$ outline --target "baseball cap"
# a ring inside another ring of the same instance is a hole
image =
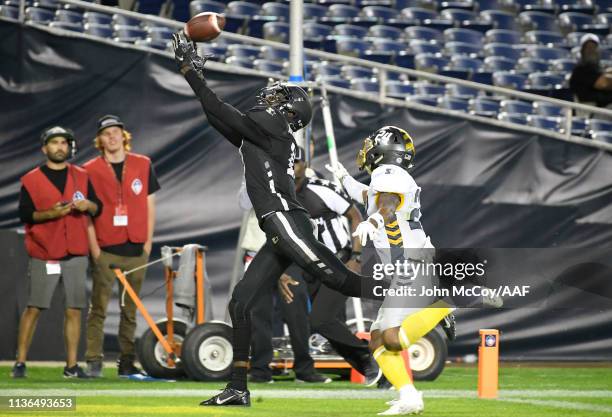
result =
[[[41,140],[44,146],[49,140],[55,137],[61,136],[66,138],[69,141],[74,141],[74,135],[72,131],[68,129],[64,128],[60,126],[56,126],[45,129],[41,135]]]
[[[109,127],[114,126],[118,126],[122,128],[124,127],[124,123],[122,122],[118,116],[112,115],[105,115],[98,120],[98,129],[97,131],[98,133],[102,130]]]
[[[594,42],[599,45],[600,44],[600,40],[598,36],[594,34],[590,33],[587,33],[580,38],[580,45],[582,48],[585,44],[585,43],[590,41]]]

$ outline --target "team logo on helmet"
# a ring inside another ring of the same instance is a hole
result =
[[[364,169],[370,173],[380,165],[384,164],[397,165],[407,170],[413,167],[413,162],[415,154],[415,150],[413,141],[409,134],[403,129],[393,126],[386,126],[381,128],[365,139],[363,144],[357,156],[357,164],[360,170]]]

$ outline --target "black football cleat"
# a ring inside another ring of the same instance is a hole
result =
[[[201,402],[199,406],[239,406],[250,407],[251,404],[250,399],[250,393],[247,389],[243,391],[232,388],[228,385],[220,394],[216,395],[209,399]]]
[[[451,341],[455,340],[456,336],[456,321],[454,313],[451,312],[451,313],[446,316],[442,321],[441,325],[449,340],[450,341]]]

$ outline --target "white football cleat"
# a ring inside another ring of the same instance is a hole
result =
[[[424,405],[421,392],[416,392],[415,394],[407,398],[392,400],[387,403],[391,405],[389,409],[385,411],[377,414],[380,415],[404,415],[417,414],[421,413],[424,409]]]

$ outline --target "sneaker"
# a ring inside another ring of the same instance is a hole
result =
[[[77,364],[69,368],[68,366],[64,367],[63,374],[64,378],[74,378],[85,379],[89,378],[89,377],[85,371]]]
[[[27,376],[26,373],[26,364],[23,362],[16,362],[11,371],[11,374],[12,378],[24,378]]]
[[[332,379],[325,376],[321,374],[314,372],[313,373],[296,377],[295,381],[299,383],[322,383],[326,384],[332,382]]]
[[[132,359],[118,359],[118,376],[123,377],[127,377],[133,375],[145,375],[147,374],[135,365]]]
[[[456,321],[454,313],[451,312],[451,313],[446,316],[442,321],[442,327],[448,338],[450,342],[451,341],[455,340],[456,336]]]
[[[243,391],[232,388],[228,384],[225,388],[220,394],[216,395],[209,399],[201,402],[199,406],[237,406],[250,407],[251,404],[250,399],[250,393],[247,389]]]
[[[392,385],[383,374],[376,384],[377,388],[383,390],[389,390],[393,389],[393,386]]]
[[[271,377],[259,376],[250,376],[249,378],[249,382],[252,383],[270,384],[274,383],[274,381]]]
[[[91,378],[100,378],[103,376],[102,371],[103,366],[102,361],[87,361],[87,375]]]
[[[408,397],[390,401],[390,408],[383,412],[377,414],[379,415],[398,415],[417,414],[421,413],[424,409],[424,404],[422,398],[422,393],[417,391],[415,394]]]

